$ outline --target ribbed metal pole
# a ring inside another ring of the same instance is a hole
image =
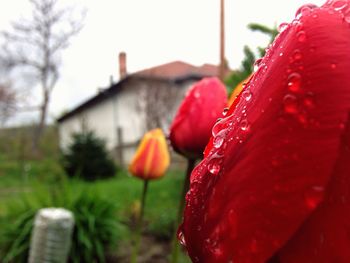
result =
[[[29,263],[66,263],[67,261],[70,248],[74,224],[74,219],[73,215],[70,211],[60,208],[45,208],[39,210],[36,215],[31,240],[29,258]]]

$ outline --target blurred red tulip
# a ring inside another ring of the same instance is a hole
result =
[[[225,86],[216,78],[205,78],[193,85],[181,104],[170,128],[170,140],[173,147],[177,152],[191,159],[201,158],[205,147],[211,135],[211,129],[215,123],[215,122],[221,115],[227,103],[227,94]]]
[[[161,129],[155,129],[146,133],[143,138],[138,149],[131,162],[129,166],[129,170],[131,174],[142,179],[148,180],[149,179],[156,179],[163,176],[169,165],[170,161],[169,153],[165,137]]]
[[[193,262],[209,262],[260,263],[269,262],[292,263],[350,263],[350,68],[350,0],[327,1],[321,8],[311,5],[301,7],[292,23],[280,26],[281,31],[254,74],[229,111],[226,118],[216,124],[213,129],[214,136],[205,158],[193,171],[185,209],[183,225],[179,230],[179,238],[186,247]]]

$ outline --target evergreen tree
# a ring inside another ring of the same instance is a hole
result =
[[[93,180],[105,178],[115,176],[116,168],[111,158],[109,157],[105,147],[105,142],[97,137],[93,132],[84,132],[82,133],[77,133],[73,135],[73,140],[71,145],[69,145],[68,149],[63,155],[63,166],[66,172],[69,177],[78,177],[87,180]]]
[[[257,47],[257,56],[250,47],[244,46],[243,53],[244,51],[244,58],[239,69],[234,71],[225,81],[226,85],[229,87],[229,91],[232,92],[236,85],[248,77],[253,71],[254,62],[259,58],[264,56],[266,47]],[[250,30],[262,33],[268,35],[270,39],[269,43],[272,43],[278,33],[278,31],[276,27],[269,28],[269,27],[256,23],[252,23],[247,26]]]

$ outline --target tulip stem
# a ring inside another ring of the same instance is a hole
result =
[[[148,180],[144,180],[142,196],[141,197],[141,208],[139,217],[136,225],[136,229],[135,233],[133,249],[131,257],[131,263],[136,263],[137,261],[138,252],[140,244],[142,230],[142,226],[144,213],[146,196],[148,188]]]
[[[182,220],[183,212],[185,204],[185,197],[190,185],[190,176],[195,165],[195,159],[192,159],[188,158],[187,160],[188,162],[187,167],[186,176],[183,183],[183,187],[180,201],[178,211],[177,218],[175,224],[175,232],[173,238],[172,258],[171,261],[173,263],[177,263],[178,261],[179,247],[179,243],[177,239],[177,229],[179,226]]]

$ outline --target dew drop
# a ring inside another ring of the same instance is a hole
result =
[[[214,140],[213,144],[215,148],[220,148],[222,145],[224,141],[224,137],[219,135],[217,135]]]
[[[254,64],[253,66],[254,70],[255,73],[259,68],[263,59],[261,58],[259,59],[257,59]]]
[[[293,54],[293,59],[296,61],[298,61],[302,59],[302,55],[300,51],[301,50],[296,49]]]
[[[336,1],[332,4],[333,8],[337,11],[339,11],[347,7],[347,2],[343,0],[339,0],[337,1]]]
[[[222,112],[223,116],[227,116],[226,115],[229,110],[229,108],[227,107],[223,109],[223,114]]]
[[[284,110],[286,113],[293,114],[298,113],[298,102],[296,96],[295,96],[291,94],[288,94],[284,96],[283,100],[284,106]]]
[[[196,91],[195,93],[194,91],[194,97],[198,99],[199,97],[200,99],[200,92]]]
[[[249,121],[248,123],[247,119],[243,119],[240,123],[240,129],[243,131],[248,131],[250,126]]]
[[[312,209],[316,208],[318,204],[322,201],[324,194],[324,187],[322,186],[312,186],[311,188],[306,191],[304,195],[305,203],[308,208]]]
[[[312,92],[308,92],[305,97],[303,101],[303,104],[308,108],[313,108],[315,107],[314,98],[314,94]]]
[[[252,94],[248,88],[246,91],[245,89],[242,93],[242,98],[246,100],[247,102],[251,100],[252,96]]]
[[[216,175],[220,172],[221,168],[220,160],[217,158],[213,158],[213,159],[209,161],[208,166],[208,170],[211,174]]]
[[[297,117],[298,119],[298,120],[300,123],[305,125],[306,123],[307,125],[308,119],[305,113],[300,113],[300,115],[299,113]]]
[[[349,24],[350,24],[350,12],[349,12],[347,13],[346,13],[344,17],[344,21]]]
[[[216,122],[212,129],[212,135],[215,137],[220,131],[221,129],[222,131],[223,125],[223,121],[222,121],[223,119],[222,118],[218,118],[216,121]]]
[[[232,117],[232,115],[230,115],[223,118],[218,118],[215,124],[212,129],[212,133],[213,137],[216,137],[217,134],[224,129],[225,129],[233,124]]]
[[[318,7],[317,5],[311,4],[307,4],[302,6],[297,10],[297,11],[295,15],[296,18],[301,18],[299,17],[304,16],[310,14],[311,10]]]
[[[180,226],[179,230],[177,234],[178,239],[181,245],[185,246],[186,248],[186,243],[184,235],[183,230],[182,231],[183,226]]]
[[[303,31],[301,31],[297,33],[297,40],[300,42],[305,42],[306,38],[306,33]]]
[[[301,76],[300,74],[295,72],[296,73],[292,73],[288,76],[287,83],[288,89],[293,92],[297,92],[300,91],[301,85]]]
[[[335,63],[331,63],[330,67],[332,68],[330,69],[336,69],[337,65]]]
[[[288,28],[289,24],[285,22],[281,23],[278,27],[278,32],[282,32],[286,29]]]

